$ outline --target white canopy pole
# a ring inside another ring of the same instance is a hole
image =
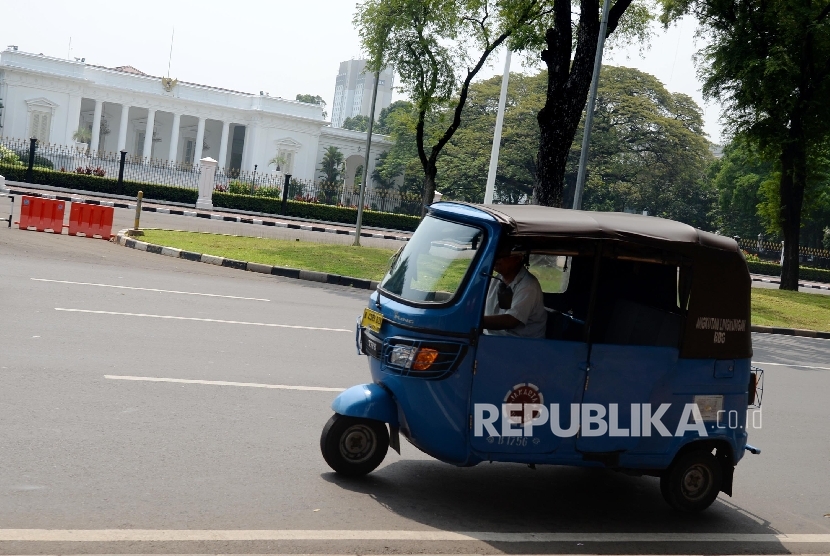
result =
[[[511,50],[507,47],[505,64],[496,121],[489,168],[485,192],[484,203],[489,204],[493,203],[495,181],[498,163],[501,136],[507,95],[511,57]]]

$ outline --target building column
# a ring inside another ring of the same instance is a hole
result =
[[[196,141],[194,159],[194,163],[201,160],[202,156],[204,140],[205,126],[205,119],[199,116],[198,120]]]
[[[74,145],[75,142],[74,135],[79,128],[80,120],[82,97],[79,95],[70,95],[67,110],[67,117],[65,143],[68,145]]]
[[[229,130],[230,122],[226,121],[223,124],[218,159],[219,168],[225,169],[227,163],[227,151],[229,134]]]
[[[146,161],[151,158],[152,150],[153,131],[154,127],[155,109],[148,109],[147,121],[145,129],[145,135],[142,155]]]
[[[90,149],[91,153],[97,153],[99,147],[100,137],[100,128],[101,122],[103,101],[97,100],[95,102],[91,136],[91,144]]]
[[[179,138],[181,114],[174,112],[169,152],[168,159],[170,163],[174,165],[177,161],[178,142]]]
[[[256,150],[258,139],[258,128],[257,124],[253,122],[246,126],[246,132],[243,147],[243,162],[242,169],[248,171],[253,171],[255,162]]]
[[[125,104],[122,104],[121,114],[117,147],[117,149],[119,152],[126,149],[126,142],[128,122],[128,118],[129,114],[130,106]]]

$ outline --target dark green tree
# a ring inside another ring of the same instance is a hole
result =
[[[399,189],[402,193],[423,195],[423,172],[418,154],[416,135],[417,117],[414,106],[410,103],[405,101],[399,101],[382,111],[379,120],[379,125],[394,143],[389,151],[381,155],[373,173],[373,179],[383,187],[392,188],[396,182],[403,181]]]
[[[364,50],[369,53],[367,67],[368,71],[376,71],[389,64],[393,65],[400,76],[401,88],[408,93],[415,108],[415,134],[418,156],[423,172],[424,210],[434,196],[438,156],[461,125],[462,114],[470,86],[493,52],[513,36],[521,37],[524,42],[516,41],[515,47],[522,49],[539,26],[548,21],[554,4],[553,0],[367,0],[359,5],[354,19]],[[431,117],[437,123],[433,134],[427,130]]]
[[[439,190],[450,198],[478,202],[483,200],[501,85],[501,76],[472,84],[462,118],[465,122],[447,146],[445,153],[439,163]],[[526,202],[532,193],[532,188],[539,134],[536,115],[544,102],[545,83],[543,75],[529,76],[518,73],[511,73],[508,90],[497,171],[494,197],[497,202],[510,203]]]
[[[710,215],[713,209],[714,193],[706,173],[712,158],[702,127],[701,109],[686,95],[669,93],[657,79],[636,69],[606,66],[600,78],[584,203],[585,209],[613,211],[633,210],[678,220],[707,229],[711,228]],[[539,132],[536,117],[546,102],[547,75],[544,71],[534,77],[511,73],[509,85],[496,181],[495,199],[504,203],[526,202],[532,192]],[[438,189],[449,197],[478,202],[483,200],[501,81],[501,76],[472,85],[463,117],[465,124],[452,139],[439,163]],[[573,145],[566,169],[566,200],[570,201],[576,177],[579,147]]]
[[[799,263],[798,252],[805,199],[810,181],[810,161],[818,158],[830,138],[830,1],[826,0],[662,0],[664,11],[662,18],[665,23],[690,12],[697,18],[710,42],[703,50],[699,70],[704,80],[703,92],[706,97],[719,99],[724,103],[725,119],[731,130],[754,144],[765,159],[775,164],[779,175],[777,196],[778,206],[777,218],[784,241],[784,258],[780,288],[790,290],[798,289]]]
[[[328,116],[326,109],[327,104],[320,95],[300,94],[296,94],[295,100],[306,103],[320,105],[323,109],[322,115],[324,119]]]
[[[383,135],[389,135],[391,132],[391,123],[389,119],[391,114],[401,109],[412,111],[413,107],[412,103],[406,100],[399,100],[392,103],[387,107],[381,110],[377,121],[373,129],[373,133],[376,132]]]
[[[320,174],[323,179],[324,184],[329,185],[339,184],[344,170],[344,155],[336,146],[329,146],[324,152],[319,170]]]
[[[679,93],[671,93],[653,76],[632,68],[605,66],[600,77],[583,207],[599,210],[632,210],[637,212],[648,211],[649,215],[678,220],[703,229],[712,229],[710,214],[714,207],[714,193],[707,179],[707,170],[713,158],[703,131],[702,111],[689,96]],[[565,179],[568,186],[567,202],[571,202],[578,168],[579,149],[572,148]],[[582,134],[584,119],[577,131]]]
[[[344,120],[341,127],[344,129],[362,132],[367,132],[369,123],[370,120],[368,116],[358,115],[357,116],[349,117]],[[373,133],[375,133],[375,129],[373,126]]]
[[[753,239],[762,232],[768,240],[777,241],[781,239],[779,195],[780,173],[776,163],[765,160],[757,148],[741,136],[737,136],[724,148],[723,157],[712,164],[709,171],[711,181],[717,196],[716,222],[718,230],[724,235]],[[801,245],[821,248],[825,229],[830,221],[830,161],[819,155],[808,162],[809,175],[802,214]]]
[[[764,200],[761,189],[763,184],[772,179],[772,164],[762,159],[751,144],[738,138],[725,146],[722,158],[714,162],[710,168],[710,178],[717,195],[716,221],[718,229],[723,235],[755,239],[760,234],[768,231],[759,214],[759,206]]]
[[[548,206],[562,206],[564,181],[572,145],[585,109],[592,76],[600,25],[601,0],[575,0],[571,2],[555,2],[551,21],[539,21],[545,25],[533,31],[522,29],[528,36],[517,37],[517,42],[541,48],[541,58],[547,70],[546,102],[536,116],[541,133],[537,154],[534,194],[536,203]],[[619,41],[636,40],[643,43],[649,36],[648,25],[652,18],[647,2],[640,0],[616,0],[610,7],[606,37],[616,36]]]

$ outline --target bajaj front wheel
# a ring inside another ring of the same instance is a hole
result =
[[[335,414],[329,420],[322,431],[320,443],[322,455],[330,467],[339,474],[352,477],[366,475],[375,469],[383,460],[387,452],[389,444],[389,435],[385,423],[369,419],[358,418]]]
[[[720,490],[722,479],[722,469],[716,457],[710,452],[701,450],[688,453],[677,459],[661,478],[661,492],[665,500],[675,509],[684,512],[699,512],[709,507],[717,497]]]

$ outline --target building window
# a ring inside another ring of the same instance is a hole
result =
[[[30,136],[35,138],[42,143],[48,143],[50,138],[50,126],[51,114],[47,112],[37,111],[32,111],[31,115],[30,132]]]
[[[287,150],[281,149],[278,152],[280,158],[282,162],[280,165],[280,171],[285,174],[293,174],[293,167],[295,152]]]
[[[195,151],[195,139],[186,139],[185,142],[184,163],[187,165],[192,166],[194,161]]]
[[[137,133],[137,138],[135,151],[137,154],[137,156],[142,156],[143,158],[144,144],[146,135],[146,131],[141,131]],[[151,142],[150,158],[152,159],[154,154],[155,144],[157,141],[155,136]]]

